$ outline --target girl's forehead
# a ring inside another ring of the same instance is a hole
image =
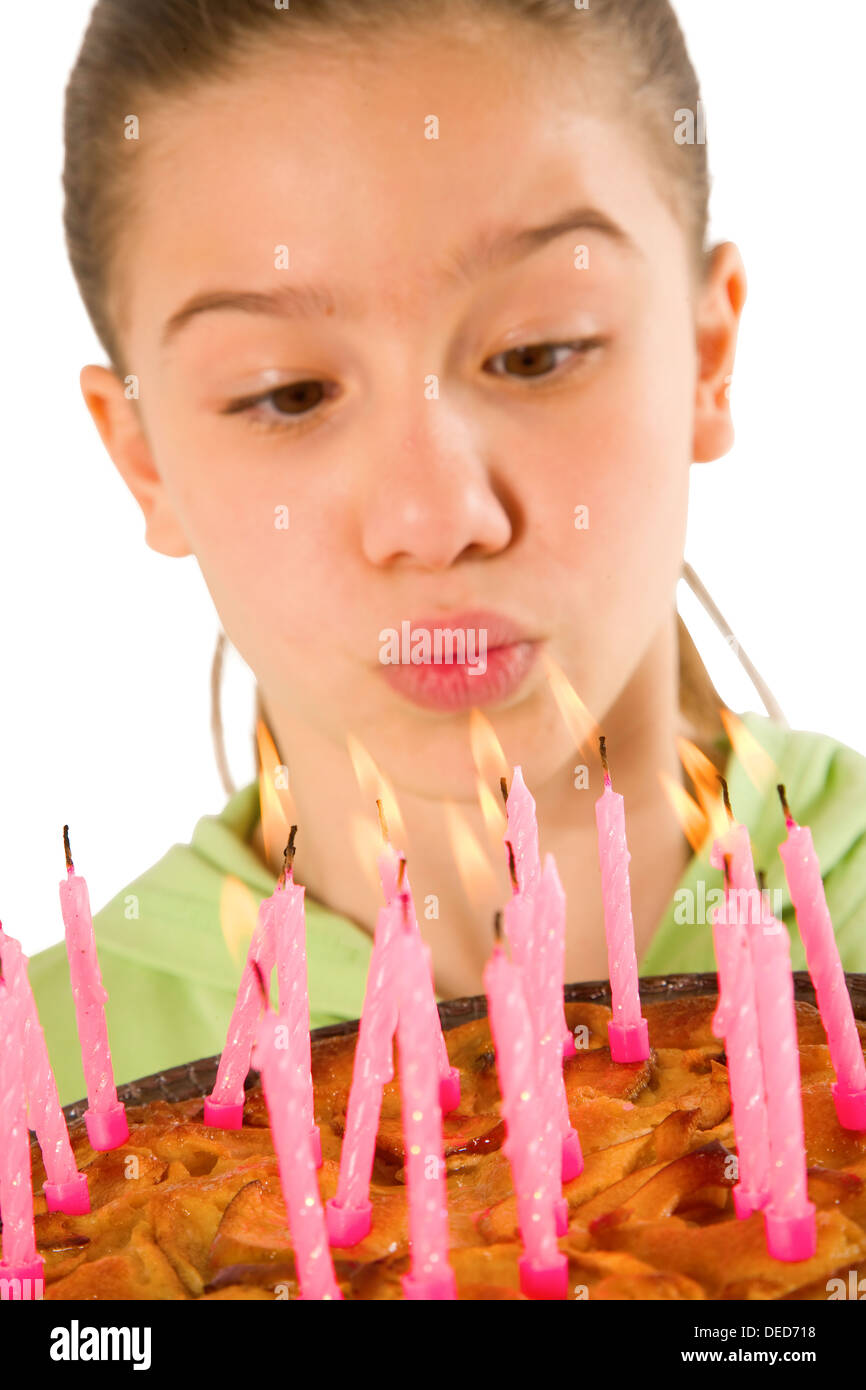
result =
[[[575,58],[544,68],[544,82],[534,62],[517,60],[501,36],[491,48],[447,43],[441,34],[424,42],[367,54],[357,68],[355,58],[284,50],[256,63],[242,62],[229,78],[205,82],[148,110],[142,124],[142,173],[167,201],[159,210],[171,212],[170,194],[183,216],[214,215],[214,203],[234,220],[248,209],[304,224],[318,235],[334,230],[355,237],[365,229],[338,223],[339,211],[364,206],[366,224],[397,220],[424,225],[441,216],[451,221],[531,197],[539,199],[562,184],[588,204],[620,197],[632,186],[651,183],[639,139],[622,117],[614,98],[590,100]]]
[[[585,208],[621,232],[620,245],[658,259],[677,224],[657,193],[643,148],[623,120],[587,107],[580,85],[553,74],[544,93],[531,73],[515,67],[504,87],[502,66],[476,54],[471,63],[424,50],[401,64],[383,62],[354,74],[334,63],[269,62],[256,69],[241,68],[229,83],[204,84],[181,102],[168,102],[144,117],[136,215],[127,228],[132,258],[142,303],[172,313],[189,290],[229,280],[261,281],[283,247],[287,264],[306,279],[338,278],[348,299],[352,287],[415,284],[421,291],[450,272],[455,281],[495,265],[495,248],[508,232],[553,221],[567,210]]]

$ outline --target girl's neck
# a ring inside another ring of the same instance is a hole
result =
[[[615,749],[614,786],[625,798],[637,957],[645,952],[691,854],[662,787],[660,773],[683,782],[675,741],[678,730],[678,656],[675,612],[659,629],[622,692],[602,720],[609,749]],[[354,773],[345,752],[310,728],[300,729],[286,712],[269,707],[267,717],[279,751],[290,768],[292,796],[301,826],[294,868],[295,881],[306,886],[308,897],[351,920],[371,935],[382,899],[375,877],[365,870],[354,851],[353,824],[358,793]],[[498,884],[471,906],[456,871],[440,803],[395,788],[411,849],[410,878],[422,931],[431,949],[437,992],[445,997],[482,991],[482,969],[490,953],[492,917],[509,893],[503,850]],[[591,789],[575,792],[570,779],[562,776],[529,788],[536,800],[542,853],[554,853],[568,903],[566,980],[601,978],[607,975],[594,804],[602,785],[591,772]],[[461,808],[484,846],[488,844],[480,812],[464,804]],[[275,847],[269,867],[278,874],[282,861],[281,847]],[[253,842],[265,861],[260,823]]]

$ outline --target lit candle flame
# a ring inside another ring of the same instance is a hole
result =
[[[236,877],[228,874],[223,881],[220,894],[219,917],[221,931],[229,952],[235,962],[239,963],[246,953],[258,920],[259,904],[249,887]]]
[[[480,776],[490,785],[497,785],[501,776],[506,774],[509,766],[500,742],[490,722],[479,709],[473,707],[470,711],[470,740],[475,766]]]
[[[349,834],[353,852],[361,871],[374,892],[380,895],[381,889],[376,860],[383,850],[383,842],[378,823],[367,817],[353,813],[349,819]]]
[[[381,771],[363,744],[352,733],[347,733],[347,747],[359,787],[365,800],[369,804],[371,816],[377,819],[376,802],[381,800],[383,813],[387,823],[391,839],[401,841],[405,840],[405,828],[392,784]]]
[[[717,839],[726,833],[729,824],[722,797],[718,771],[709,758],[693,742],[681,737],[677,739],[677,749],[683,766],[695,788],[697,799],[706,822],[704,838],[710,835]]]
[[[709,822],[700,806],[689,793],[666,772],[659,772],[661,783],[675,814],[694,853],[699,853],[706,839]]]
[[[756,790],[762,794],[772,783],[778,782],[776,763],[762,747],[740,718],[727,708],[721,708],[719,714],[736,756]]]
[[[662,786],[687,839],[695,852],[699,852],[708,839],[723,838],[729,827],[718,770],[709,758],[690,740],[680,737],[677,741],[677,749],[683,767],[694,785],[697,800],[665,772],[659,774]],[[728,710],[722,709],[720,713],[735,753],[756,788],[762,790],[776,779],[776,768],[773,761],[760,746],[742,722]]]
[[[262,835],[268,863],[283,862],[283,854],[289,837],[290,825],[297,823],[298,819],[288,785],[287,769],[281,763],[277,749],[265,723],[260,718],[256,725],[256,739],[259,763],[259,789]]]
[[[397,850],[405,852],[405,827],[393,787],[362,743],[352,733],[347,733],[347,747],[364,804],[361,814],[350,814],[349,831],[354,855],[364,877],[377,894],[381,892],[377,861],[387,842]]]
[[[477,780],[478,797],[488,836],[491,844],[501,849],[503,837],[507,822],[507,817],[502,797],[497,798],[486,783],[479,776]]]
[[[477,782],[478,796],[490,844],[500,851],[507,818],[499,789],[501,778],[508,775],[509,767],[502,747],[489,720],[475,707],[470,712],[470,740],[473,759],[477,772]]]
[[[599,726],[584,703],[579,697],[560,666],[545,652],[542,657],[550,687],[564,721],[571,735],[576,747],[581,748],[595,744]]]
[[[459,877],[469,902],[476,913],[487,911],[491,902],[502,900],[506,893],[484,849],[465,816],[453,802],[446,801],[444,805],[447,830]]]

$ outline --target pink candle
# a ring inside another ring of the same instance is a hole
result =
[[[509,869],[514,895],[523,895],[534,903],[541,882],[536,805],[525,784],[521,768],[518,764],[513,771],[512,788],[508,790],[505,778],[500,779],[507,812],[507,822],[504,838],[509,860]],[[535,954],[533,943],[540,929],[534,909],[530,921],[524,925],[520,918],[512,923],[509,937],[514,958],[526,969]],[[564,973],[565,922],[563,915],[562,928],[562,958],[560,968],[560,1007],[562,1030],[562,1058],[575,1056],[574,1038],[565,1020],[563,989]],[[526,977],[531,996],[536,991],[536,983]]]
[[[759,1031],[766,1090],[770,1154],[769,1197],[764,1209],[768,1251],[775,1258],[787,1261],[805,1260],[815,1254],[817,1242],[815,1206],[808,1198],[799,1057],[793,982],[790,961],[790,945],[787,929],[766,910],[762,908],[761,928],[751,933],[750,942],[754,970]]]
[[[794,908],[836,1076],[833,1093],[840,1125],[853,1130],[866,1130],[866,1064],[825,895],[821,872],[810,829],[796,824],[787,805],[784,786],[778,787],[786,820],[787,838],[779,847]]]
[[[24,1044],[24,1022],[22,1004],[5,980],[0,980],[0,1213],[3,1225],[2,1259],[0,1263],[0,1296],[4,1299],[32,1299],[42,1297],[43,1262],[36,1249],[25,1074],[21,1061]]]
[[[512,894],[504,908],[504,928],[514,962],[522,971],[529,1001],[534,1004],[536,996],[536,977],[537,956],[534,948],[535,900],[519,889],[516,878],[512,875]]]
[[[498,941],[483,973],[506,1130],[505,1150],[511,1165],[518,1209],[518,1221],[525,1252],[519,1263],[521,1291],[533,1298],[563,1298],[567,1297],[568,1261],[557,1245],[555,1202],[559,1164],[544,1144],[535,1037],[519,967],[508,960]]]
[[[431,969],[429,987],[423,1003],[437,1057],[440,1081],[440,1106],[444,1115],[456,1109],[460,1101],[460,1070],[451,1066],[443,1034],[435,996],[435,988]],[[407,873],[405,857],[394,849],[390,841],[381,801],[376,801],[384,843],[384,847],[377,860],[380,879],[386,903],[390,903],[401,890],[409,894],[410,906],[410,917],[420,942],[421,936]]]
[[[429,1044],[435,1056],[439,1081],[439,1102],[443,1115],[456,1109],[460,1101],[460,1078],[459,1069],[451,1066],[446,1046],[435,996],[430,950],[423,942],[408,881],[404,878],[405,897],[408,901],[408,912],[411,929],[419,946],[423,948],[423,955],[426,971],[426,987],[417,1002],[424,1016],[429,1038]]]
[[[512,845],[507,841],[513,892],[504,909],[505,933],[511,948],[512,959],[520,972],[534,1037],[545,1036],[543,1078],[539,1076],[538,1104],[543,1146],[542,1166],[553,1160],[555,1136],[560,1135],[561,1179],[570,1180],[582,1170],[583,1161],[578,1138],[570,1123],[562,1073],[562,984],[551,980],[548,965],[552,954],[543,950],[543,919],[557,911],[549,883],[538,882],[538,891],[531,897],[518,889]],[[568,1203],[562,1196],[560,1180],[554,1201],[557,1234],[564,1234],[568,1227]],[[558,990],[558,1012],[551,1027],[551,986]],[[554,1043],[555,1061],[548,1045],[552,1039]]]
[[[647,1059],[650,1054],[647,1022],[641,1015],[637,964],[628,867],[631,856],[627,848],[623,796],[613,792],[606,758],[605,741],[602,736],[600,746],[604,775],[604,791],[595,804],[606,938],[612,1001],[612,1020],[608,1026],[611,1057],[616,1062],[632,1062]]]
[[[515,871],[518,890],[531,896],[536,889],[540,876],[539,839],[536,812],[536,804],[525,783],[520,765],[516,764],[506,802],[507,822],[503,838],[513,849]]]
[[[764,1073],[759,1039],[752,956],[745,927],[740,920],[732,894],[727,891],[724,903],[714,910],[712,923],[719,982],[719,1003],[713,1018],[713,1032],[725,1039],[727,1064],[738,1159],[738,1183],[732,1192],[737,1217],[744,1219],[764,1206],[769,1194],[769,1148]]]
[[[311,1065],[311,1050],[308,981],[306,954],[305,889],[293,883],[290,856],[286,873],[281,879],[271,899],[271,918],[279,989],[280,1011],[288,1020],[290,1050],[299,1073],[301,1089],[304,1097],[304,1110],[317,1167],[322,1163],[320,1133],[314,1118],[314,1098]]]
[[[306,1100],[301,1075],[288,1044],[291,1028],[286,1016],[266,1007],[255,1031],[255,1063],[261,1075],[292,1240],[301,1300],[343,1299],[336,1280],[326,1229],[306,1111]]]
[[[448,1300],[456,1298],[456,1280],[448,1259],[449,1240],[441,1111],[439,1100],[439,1074],[435,1050],[430,1047],[430,1033],[425,1001],[430,985],[429,951],[411,922],[409,894],[403,891],[397,899],[405,918],[394,941],[394,959],[399,981],[398,1035],[401,1099],[409,1209],[410,1271],[401,1281],[407,1300]]]
[[[275,947],[271,913],[273,897],[262,900],[259,907],[257,925],[252,937],[228,1029],[226,1043],[221,1054],[213,1090],[204,1102],[204,1123],[213,1127],[241,1128],[243,1123],[244,1083],[249,1072],[256,1025],[261,1006],[261,994],[258,982],[257,967],[268,985],[275,960]]]
[[[562,1181],[571,1181],[583,1171],[584,1163],[578,1134],[571,1124],[563,1076],[561,1039],[565,1027],[563,997],[563,961],[564,957],[566,902],[553,854],[547,853],[535,898],[536,949],[535,991],[538,1007],[535,1023],[538,1044],[540,1092],[544,1113],[553,1117],[559,1133],[561,1147]]]
[[[381,801],[377,800],[377,809],[383,841],[383,848],[376,860],[381,884],[386,903],[389,903],[399,890],[398,877],[402,884],[405,877],[405,856],[397,852],[391,842]]]
[[[711,1023],[713,1033],[718,1038],[724,1038],[736,1014],[735,1003],[735,977],[738,961],[737,949],[742,930],[737,918],[735,922],[733,905],[727,903],[727,890],[725,903],[713,910],[712,919],[714,952],[716,961],[718,988],[717,1003]],[[726,891],[728,882],[726,873]]]
[[[83,1215],[91,1209],[86,1175],[78,1171],[37,1011],[27,973],[27,961],[17,940],[7,935],[0,926],[0,959],[3,977],[21,1006],[23,1025],[23,1065],[31,1122],[36,1132],[46,1171],[45,1193],[48,1209]]]
[[[760,924],[761,911],[759,905],[759,893],[751,849],[750,839],[747,827],[735,821],[733,814],[727,784],[724,778],[720,777],[725,807],[729,821],[729,830],[713,842],[710,858],[712,866],[723,869],[727,860],[731,891],[739,896],[740,900],[749,904],[749,911],[743,915],[743,923],[753,927]]]
[[[108,1151],[126,1142],[129,1133],[124,1106],[119,1102],[114,1080],[105,1013],[106,992],[103,988],[96,949],[87,884],[83,877],[75,875],[68,839],[68,827],[64,825],[64,844],[67,867],[67,880],[60,883],[59,888],[73,996],[88,1102],[85,1121],[91,1146],[97,1150]]]
[[[728,830],[713,842],[709,862],[725,872],[725,904],[722,910],[729,921],[738,923],[739,931],[734,931],[733,944],[722,944],[726,937],[714,928],[714,940],[721,949],[720,968],[723,972],[726,950],[730,956],[729,968],[733,986],[726,991],[730,1002],[722,1001],[716,1014],[726,1045],[741,1177],[733,1195],[737,1215],[744,1218],[756,1210],[765,1209],[769,1200],[770,1162],[768,1083],[759,1034],[755,939],[761,932],[763,912],[762,895],[758,886],[747,827],[734,819],[726,779],[719,777],[729,824]],[[740,1149],[740,1132],[746,1134]],[[739,1105],[735,1112],[735,1088]]]
[[[336,1196],[326,1203],[326,1220],[331,1245],[337,1247],[352,1246],[366,1236],[371,1229],[372,1209],[369,1192],[384,1085],[393,1078],[393,1040],[397,1025],[399,981],[392,962],[392,944],[402,919],[402,908],[399,900],[379,910],[355,1054]]]
[[[544,867],[534,898],[534,915],[533,934],[541,944],[536,967],[536,989],[539,999],[545,998],[554,1027],[561,1037],[561,1054],[563,1058],[575,1055],[574,1037],[566,1021],[564,1003],[564,981],[566,922],[566,899],[553,855],[549,853],[545,856]]]

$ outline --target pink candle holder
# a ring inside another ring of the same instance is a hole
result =
[[[35,1299],[42,1299],[44,1287],[44,1263],[42,1257],[37,1257],[35,1260],[13,1264],[0,1260],[0,1299],[14,1301],[31,1301]]]
[[[650,1053],[647,1019],[641,1018],[636,1023],[627,1025],[611,1021],[608,1025],[609,1046],[612,1060],[618,1063],[630,1063],[649,1059]]]
[[[798,1216],[784,1217],[774,1215],[769,1206],[764,1209],[765,1229],[768,1251],[774,1258],[788,1262],[797,1262],[813,1257],[817,1247],[816,1208],[812,1202],[806,1202],[804,1212]]]
[[[85,1124],[90,1144],[93,1149],[99,1151],[109,1151],[125,1143],[129,1137],[129,1128],[123,1103],[119,1101],[104,1110],[88,1109],[85,1115]]]
[[[584,1161],[578,1133],[572,1127],[562,1139],[562,1168],[561,1175],[563,1183],[571,1181],[580,1175],[584,1168]]]
[[[836,1082],[832,1086],[832,1092],[840,1125],[844,1128],[855,1131],[861,1131],[866,1130],[866,1090],[852,1091],[848,1090],[840,1083]]]
[[[369,1234],[372,1226],[372,1204],[369,1200],[356,1207],[344,1207],[334,1198],[329,1198],[325,1205],[325,1217],[329,1243],[333,1248],[348,1248],[357,1244]]]
[[[568,1233],[569,1217],[569,1211],[567,1199],[564,1196],[554,1201],[554,1211],[555,1231],[558,1238]]]
[[[564,1061],[576,1056],[577,1051],[573,1033],[569,1030],[565,1035],[563,1040],[562,1057]]]
[[[550,1264],[537,1264],[526,1256],[522,1256],[518,1261],[521,1292],[531,1299],[542,1300],[565,1300],[568,1295],[568,1258],[563,1252]]]
[[[451,1301],[457,1298],[456,1278],[453,1271],[449,1266],[438,1273],[422,1277],[414,1277],[408,1274],[400,1278],[405,1300],[410,1301]]]
[[[741,1183],[733,1189],[732,1196],[735,1211],[738,1219],[746,1219],[755,1213],[762,1211],[768,1198],[767,1191],[749,1191],[743,1188]]]
[[[89,1189],[85,1172],[79,1172],[74,1179],[60,1183],[44,1182],[43,1189],[48,1210],[73,1215],[86,1214],[90,1212]]]
[[[442,1115],[453,1112],[459,1106],[461,1093],[460,1086],[460,1076],[459,1069],[451,1067],[446,1075],[441,1076],[439,1082],[439,1098]]]
[[[204,1101],[204,1109],[203,1118],[204,1124],[211,1127],[227,1129],[240,1129],[243,1125],[244,1102],[234,1103],[230,1102],[226,1103],[217,1102],[207,1096]]]

